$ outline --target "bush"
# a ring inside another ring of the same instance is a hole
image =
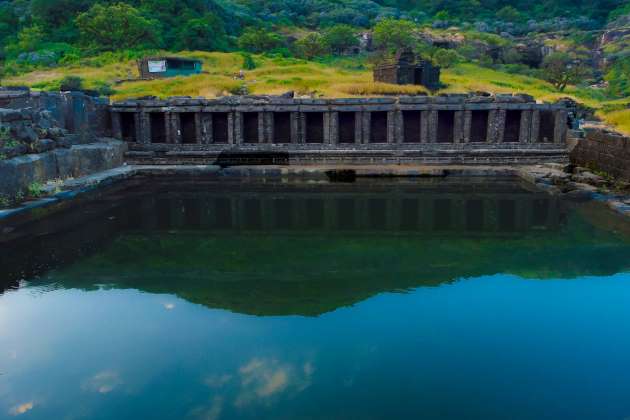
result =
[[[283,40],[279,35],[261,28],[248,28],[238,39],[237,43],[239,48],[254,53],[264,53],[282,46]]]
[[[243,66],[242,64],[243,69],[248,70],[252,70],[256,69],[257,66],[251,54],[247,53],[243,53]]]
[[[433,55],[433,61],[439,66],[443,68],[449,68],[455,65],[459,60],[459,56],[455,50],[449,49],[438,48]]]
[[[313,59],[313,58],[325,55],[327,51],[327,44],[323,36],[317,33],[311,33],[298,40],[292,45],[296,56],[309,60]]]
[[[340,54],[348,49],[358,45],[359,41],[355,33],[355,31],[351,26],[343,24],[337,25],[328,28],[324,33],[323,40],[328,49],[333,53]]]
[[[83,78],[76,76],[66,76],[61,80],[59,89],[62,91],[79,91],[83,90]]]

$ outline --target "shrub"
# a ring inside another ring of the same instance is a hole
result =
[[[355,33],[355,31],[351,26],[343,24],[336,25],[329,28],[324,32],[323,39],[325,44],[331,52],[338,54],[342,53],[347,49],[358,45],[359,41]]]
[[[263,53],[272,50],[281,46],[284,40],[279,35],[261,28],[248,28],[238,39],[237,43],[239,48],[254,53]]]
[[[433,61],[439,66],[443,68],[449,68],[456,64],[459,60],[459,56],[456,51],[449,49],[438,48],[433,55]]]
[[[327,44],[323,36],[317,33],[311,33],[298,40],[292,45],[296,56],[309,60],[310,60],[316,57],[325,55],[327,48]]]
[[[37,182],[32,182],[28,187],[28,195],[32,197],[38,197],[42,195],[43,193],[43,186],[41,183]]]
[[[60,91],[79,91],[83,89],[83,78],[76,76],[66,76],[61,80],[60,85]]]
[[[252,70],[256,69],[257,66],[251,54],[247,53],[243,53],[243,66],[242,64],[243,69],[248,70]]]

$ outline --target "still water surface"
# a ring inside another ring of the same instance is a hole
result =
[[[13,231],[5,228],[0,246],[0,418],[67,419],[376,419],[388,418],[467,419],[630,419],[630,225],[593,203],[572,203],[527,189],[515,182],[443,181],[358,182],[354,184],[260,183],[227,181],[161,182],[146,180],[119,187],[72,210]]]

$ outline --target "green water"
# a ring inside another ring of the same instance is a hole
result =
[[[57,215],[3,230],[0,311],[0,417],[126,419],[144,418],[259,419],[403,418],[488,419],[622,419],[630,417],[630,224],[595,203],[574,203],[541,193],[513,181],[460,180],[364,181],[350,184],[286,181],[157,181],[153,179],[132,182]]]

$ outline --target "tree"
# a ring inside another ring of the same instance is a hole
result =
[[[414,34],[416,27],[414,23],[406,20],[386,19],[381,21],[375,26],[373,34],[373,41],[376,47],[384,50],[393,51],[412,48],[415,43]]]
[[[242,54],[243,58],[243,69],[248,70],[254,70],[257,66],[255,61],[250,53],[244,53]]]
[[[335,25],[329,28],[324,32],[323,39],[325,44],[332,53],[339,54],[343,53],[346,50],[359,44],[359,40],[356,35],[354,30],[351,26],[343,24]]]
[[[309,60],[310,60],[318,56],[321,56],[325,54],[327,50],[327,46],[323,36],[317,33],[310,33],[304,37],[295,41],[293,48],[295,52],[296,56]]]
[[[434,53],[432,58],[433,58],[434,63],[443,68],[447,68],[451,67],[458,62],[459,58],[460,58],[456,51],[450,49],[438,48]]]
[[[20,50],[22,52],[32,51],[37,50],[40,45],[43,41],[45,36],[43,29],[39,26],[35,25],[36,26],[27,27],[21,30],[18,34],[18,41],[17,46]]]
[[[228,38],[222,20],[212,13],[208,13],[200,18],[194,18],[189,20],[183,25],[178,42],[180,49],[215,51],[225,51],[228,47]]]
[[[48,29],[55,30],[67,23],[76,15],[89,9],[91,2],[90,0],[31,0],[31,8],[32,14],[36,21],[41,23]]]
[[[630,96],[630,57],[626,57],[628,58],[620,59],[614,62],[605,76],[605,79],[609,85],[608,89],[611,94],[617,96]]]
[[[102,5],[97,3],[86,12],[79,14],[76,19],[76,23],[79,29],[84,43],[93,45],[102,50],[109,50],[126,49],[140,47],[153,47],[158,45],[158,27],[155,21],[143,17],[137,9],[125,3],[117,3],[109,5]]]
[[[568,84],[575,84],[588,77],[590,73],[587,67],[569,53],[561,52],[556,52],[547,56],[543,61],[542,67],[543,71],[543,77],[562,93]]]
[[[522,16],[520,12],[512,6],[508,5],[500,9],[496,14],[498,18],[504,21],[511,22],[518,22],[522,20]]]
[[[239,48],[254,53],[261,53],[270,51],[281,46],[283,42],[282,38],[278,35],[272,32],[269,32],[261,28],[247,28],[238,39],[237,43]]]

